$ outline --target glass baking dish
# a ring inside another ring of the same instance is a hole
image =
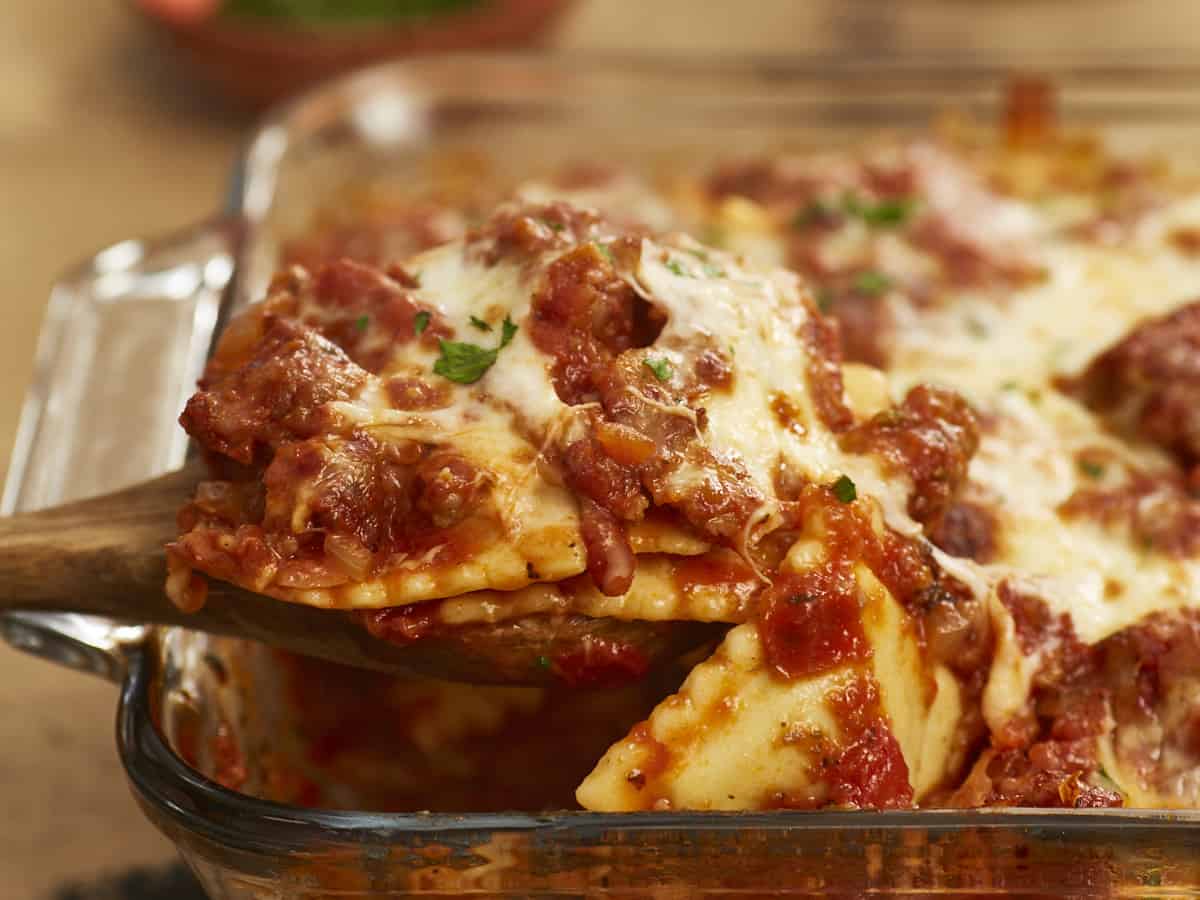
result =
[[[389,65],[329,85],[271,116],[253,135],[235,171],[227,211],[210,223],[161,241],[118,243],[68,275],[54,288],[0,512],[27,510],[109,490],[177,466],[188,449],[175,421],[223,317],[262,292],[284,241],[349,184],[381,177],[417,185],[434,176],[440,158],[485,157],[489,179],[511,180],[569,160],[614,160],[659,169],[761,150],[846,142],[880,130],[920,128],[945,110],[961,109],[985,121],[999,115],[1006,80],[1015,68],[1045,74],[1057,84],[1064,121],[1101,130],[1116,149],[1188,148],[1200,137],[1200,68],[1126,59],[929,59],[903,62],[759,61],[717,64],[686,60],[460,57]],[[0,618],[2,634],[14,646],[121,682],[117,741],[134,792],[144,811],[173,841],[215,898],[403,897],[420,895],[689,897],[734,894],[1037,894],[1179,896],[1200,894],[1200,814],[1149,811],[787,812],[764,814],[387,814],[321,811],[282,806],[223,789],[177,755],[183,719],[209,730],[218,717],[242,716],[209,660],[223,648],[204,636],[104,622],[82,616],[21,613]]]

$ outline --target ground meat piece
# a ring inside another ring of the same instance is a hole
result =
[[[444,408],[450,404],[450,392],[448,383],[444,381],[435,385],[418,376],[394,376],[387,381],[386,390],[394,408],[406,411],[427,410]]]
[[[290,534],[316,533],[350,537],[372,554],[384,554],[402,543],[402,535],[413,522],[413,472],[420,448],[383,442],[361,431],[346,439],[319,439],[282,446],[262,476],[267,492],[264,526],[269,533]]]
[[[708,194],[719,199],[736,196],[745,198],[765,206],[786,206],[798,208],[810,202],[815,196],[820,185],[807,173],[801,170],[787,170],[775,161],[767,159],[756,159],[725,164],[716,170],[707,182]]]
[[[726,543],[733,543],[743,534],[746,524],[766,500],[741,464],[715,456],[701,439],[699,414],[678,403],[678,398],[644,365],[645,356],[626,352],[611,371],[600,403],[608,420],[633,430],[653,442],[655,453],[636,469],[642,484],[657,506],[669,506],[679,511],[686,520],[704,534]],[[704,478],[694,478],[696,472],[704,472]]]
[[[406,271],[391,267],[387,272],[348,260],[338,260],[319,269],[314,278],[302,287],[298,296],[298,313],[303,322],[343,349],[356,363],[372,373],[377,373],[393,361],[400,346],[417,340],[429,349],[437,348],[439,340],[453,337],[453,330],[437,310],[421,302],[411,293],[412,280]]]
[[[1191,485],[1173,470],[1155,474],[1135,473],[1125,482],[1115,487],[1083,487],[1076,490],[1058,509],[1063,517],[1084,517],[1091,518],[1109,527],[1126,527],[1138,545],[1173,557],[1186,558],[1200,554],[1200,501]]]
[[[590,435],[568,445],[562,450],[561,463],[566,483],[573,490],[605,508],[622,520],[635,521],[640,519],[649,505],[642,489],[636,468],[618,461],[608,454],[595,437]]]
[[[652,344],[665,324],[665,314],[637,295],[618,274],[612,263],[595,244],[584,244],[555,260],[547,269],[541,286],[534,295],[531,308],[530,335],[534,345],[554,359],[551,372],[557,394],[565,402],[573,405],[594,400],[605,386],[616,357],[627,350]]]
[[[557,394],[565,402],[573,405],[596,399],[617,354],[634,346],[636,296],[596,246],[587,243],[557,259],[546,271],[543,284],[532,299],[530,334],[535,345],[554,359],[551,372]]]
[[[1106,418],[1121,433],[1153,442],[1174,454],[1184,465],[1200,464],[1200,301],[1194,301],[1167,315],[1142,322],[1118,342],[1097,356],[1078,377],[1064,382],[1064,387]]]
[[[481,227],[467,234],[467,246],[486,263],[492,265],[504,259],[512,259],[522,263],[530,262],[548,251],[562,250],[600,238],[606,230],[610,230],[602,218],[593,211],[579,208],[564,202],[554,202],[501,209]]]
[[[418,464],[415,471],[418,509],[428,514],[436,528],[447,528],[465,519],[476,509],[492,482],[487,473],[458,454],[446,451],[434,453]]]
[[[268,325],[265,336],[253,358],[212,384],[207,378],[189,402],[179,420],[187,432],[205,448],[250,465],[257,450],[290,440],[312,436],[328,423],[324,408],[327,402],[352,398],[368,376],[336,347],[308,329],[287,321],[277,320]]]
[[[333,215],[324,215],[307,235],[285,242],[281,255],[285,264],[302,266],[312,272],[333,261],[345,259],[379,266],[409,256],[459,237],[463,227],[461,215],[438,204],[423,200],[404,198],[362,207],[355,203],[348,219],[344,207],[339,207]]]
[[[1037,745],[1029,751],[985,751],[962,786],[946,803],[953,807],[1008,806],[1055,808],[1102,808],[1123,806],[1122,794],[1091,783],[1088,779],[1096,769],[1093,749],[1086,761],[1078,757],[1092,746],[1088,742],[1082,746],[1072,747],[1065,754],[1060,744]]]
[[[999,522],[990,509],[978,504],[963,499],[950,504],[942,516],[929,531],[929,536],[935,545],[954,556],[972,559],[982,564],[992,561],[998,548],[998,534]]]
[[[817,416],[834,433],[843,432],[853,424],[853,416],[845,401],[841,366],[842,358],[838,330],[830,319],[811,314],[804,323],[802,335],[807,345],[809,357],[806,375]]]
[[[973,411],[961,396],[950,390],[919,384],[908,392],[902,404],[884,411],[847,432],[841,439],[842,447],[851,453],[877,453],[895,474],[911,477],[914,489],[908,504],[910,516],[927,525],[937,523],[965,480],[968,464],[978,445],[978,424]]]
[[[885,297],[850,290],[843,293],[832,294],[830,301],[830,314],[839,326],[839,338],[842,355],[847,361],[863,363],[886,370],[890,360],[892,340],[895,326],[893,315]]]

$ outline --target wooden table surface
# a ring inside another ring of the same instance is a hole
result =
[[[0,344],[0,474],[6,468],[47,292],[57,271],[106,245],[126,237],[164,231],[197,220],[217,207],[235,149],[251,123],[181,77],[166,51],[137,23],[122,2],[0,0],[0,210],[0,277],[5,289]],[[556,39],[560,48],[791,54],[851,44],[876,51],[1168,47],[1195,49],[1200,40],[1200,5],[1186,0],[917,0],[908,3],[883,0],[654,0],[582,0]],[[172,849],[143,819],[128,794],[113,746],[114,687],[0,648],[0,795],[5,798],[0,828],[0,895],[16,899],[42,897],[64,881],[169,858]]]

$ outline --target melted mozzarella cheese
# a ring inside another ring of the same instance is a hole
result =
[[[819,418],[806,376],[812,351],[801,336],[810,311],[800,300],[802,290],[795,275],[780,270],[760,271],[734,255],[706,250],[682,236],[664,248],[645,241],[633,284],[647,299],[664,309],[669,317],[660,339],[666,344],[708,340],[729,351],[736,371],[732,390],[715,392],[705,400],[708,426],[706,440],[713,452],[743,464],[768,497],[773,494],[774,476],[781,464],[816,483],[830,483],[847,474],[863,494],[881,503],[891,527],[907,535],[920,532],[906,511],[911,485],[906,479],[885,475],[877,458],[843,453],[834,434]],[[787,397],[799,420],[790,428],[782,424],[773,410],[773,397]]]

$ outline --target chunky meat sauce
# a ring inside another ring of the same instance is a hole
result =
[[[180,421],[213,461],[214,473],[230,480],[208,482],[180,515],[181,537],[167,549],[173,570],[192,565],[219,577],[264,589],[272,582],[284,588],[330,587],[370,578],[399,557],[436,551],[443,564],[472,548],[472,529],[457,529],[487,499],[491,476],[458,454],[418,443],[381,440],[338,413],[330,403],[355,400],[371,373],[380,370],[395,344],[418,340],[433,345],[453,333],[435,312],[424,309],[409,296],[414,277],[397,267],[384,271],[344,260],[328,264],[312,276],[298,270],[278,277],[264,306],[236,320],[227,331]],[[398,409],[437,408],[444,392],[420,379],[401,376],[385,384]],[[420,313],[429,316],[423,329],[415,325]]]
[[[787,740],[806,749],[815,760],[810,773],[811,783],[820,787],[819,792],[798,794],[780,790],[767,799],[766,807],[781,809],[813,809],[831,807],[878,809],[910,808],[914,801],[907,765],[881,705],[878,688],[873,676],[856,675],[837,691],[831,700],[841,729],[838,739],[801,733]]]
[[[742,197],[753,202],[785,236],[788,265],[804,276],[813,287],[820,308],[838,322],[845,359],[885,368],[892,356],[898,304],[924,308],[936,303],[944,288],[969,288],[997,293],[1040,281],[1045,273],[1031,258],[1032,235],[1016,235],[996,230],[995,222],[1006,218],[1005,199],[997,195],[956,157],[933,145],[915,144],[898,153],[867,153],[858,158],[845,156],[751,160],[722,166],[706,181],[708,196],[719,203]],[[928,262],[924,266],[896,265],[899,256],[891,244],[898,240]]]
[[[996,735],[950,803],[963,806],[996,805],[1089,807],[1124,805],[1124,797],[1113,778],[1177,799],[1194,800],[1198,786],[1192,774],[1200,763],[1200,715],[1194,701],[1200,686],[1200,622],[1193,610],[1180,614],[1158,613],[1091,646],[1079,642],[1067,614],[1054,615],[1040,598],[1004,582],[999,596],[1013,617],[1021,651],[1039,659],[1030,707],[1024,715]],[[1105,773],[1098,757],[1098,740],[1110,740],[1121,772]]]
[[[1122,339],[1095,358],[1078,377],[1066,383],[1067,389],[1109,420],[1115,429],[1133,438],[1155,443],[1171,453],[1185,466],[1200,464],[1200,300],[1186,305],[1165,316],[1143,322]]]
[[[239,368],[215,382],[206,378],[181,415],[181,425],[207,450],[248,465],[260,458],[265,450],[284,441],[309,438],[329,426],[329,417],[325,403],[352,398],[365,380],[365,373],[334,345],[291,321],[265,321],[265,333],[255,355]]]
[[[672,583],[682,594],[719,584],[740,596],[733,620],[753,623],[771,680],[786,682],[838,673],[842,683],[827,699],[838,728],[828,735],[799,723],[781,738],[807,752],[813,790],[775,786],[763,803],[772,808],[904,808],[915,803],[910,774],[873,676],[860,569],[868,569],[902,608],[934,695],[933,666],[944,666],[957,679],[966,712],[952,737],[962,764],[924,805],[1104,807],[1127,803],[1125,788],[1200,805],[1200,615],[1158,612],[1089,646],[1026,580],[996,577],[992,599],[949,574],[958,565],[1004,563],[1001,505],[962,489],[980,440],[978,416],[958,393],[920,384],[891,408],[857,421],[843,396],[842,359],[888,368],[911,318],[939,312],[956,291],[996,304],[1043,279],[1034,232],[1002,191],[1033,196],[1041,183],[1095,195],[1095,211],[1063,232],[1077,240],[1121,245],[1164,200],[1148,166],[1098,161],[1078,147],[1035,173],[985,172],[931,143],[856,155],[749,161],[719,167],[693,201],[710,202],[715,221],[738,216],[778,238],[787,262],[813,289],[794,331],[809,360],[801,373],[818,418],[844,453],[876,457],[889,478],[910,485],[907,510],[924,534],[899,535],[850,484],[814,484],[781,457],[774,485],[759,485],[739,456],[708,445],[709,400],[734,390],[755,360],[736,359],[719,334],[662,338],[668,315],[636,277],[650,234],[627,212],[603,213],[562,202],[510,204],[469,230],[466,216],[435,202],[377,209],[355,222],[331,221],[285,250],[291,268],[276,278],[266,302],[231,323],[181,421],[211,461],[213,473],[178,516],[182,536],[167,549],[172,576],[193,568],[248,585],[311,589],[354,583],[432,553],[451,566],[473,549],[499,477],[444,446],[396,439],[356,423],[353,407],[371,383],[370,402],[416,416],[450,408],[469,383],[394,364],[397,346],[437,355],[449,341],[491,341],[421,300],[420,261],[406,268],[398,260],[461,235],[467,264],[519,267],[531,304],[520,333],[545,357],[547,377],[570,415],[534,442],[542,454],[530,465],[575,496],[587,571],[535,615],[451,625],[440,601],[351,613],[371,635],[399,645],[521,633],[518,665],[545,670],[564,687],[594,689],[596,699],[649,674],[655,641],[680,623],[660,623],[631,638],[579,616],[570,594],[588,579],[607,596],[629,592],[637,565],[629,527],[665,513],[679,530],[716,548],[677,565]],[[1089,519],[1176,563],[1200,555],[1200,300],[1140,324],[1060,386],[1128,440],[1156,444],[1180,464],[1143,471],[1082,450],[1076,461],[1089,478],[1056,511],[1064,520]],[[502,742],[482,733],[444,766],[407,728],[427,713],[348,673],[330,680],[323,710],[306,723],[312,764],[348,773],[383,748],[451,796],[464,789],[451,769],[537,766],[533,747],[561,743],[596,716],[515,714]],[[1034,669],[1028,703],[1001,725],[982,719],[989,671],[1010,633],[996,623],[1011,617],[1016,648]],[[1054,129],[1052,95],[1036,80],[1013,92],[1006,120],[1008,153],[1066,146]],[[660,786],[680,759],[642,723],[626,739],[646,752],[626,777],[651,809],[670,807]],[[219,781],[238,788],[248,776],[235,742],[218,732],[209,749]],[[779,391],[769,401],[774,422],[803,441],[814,438],[796,403]],[[522,783],[518,804],[565,803],[583,768],[544,788]],[[582,169],[553,183],[566,190],[591,190],[615,182],[607,169]],[[1197,228],[1181,225],[1164,238],[1178,262],[1200,255]],[[793,570],[788,553],[798,539],[816,537],[823,555]],[[279,779],[284,799],[317,802],[314,781]],[[391,786],[384,802],[406,809],[418,791],[408,782]],[[650,709],[651,699],[603,736],[605,746]],[[510,801],[471,794],[462,809]],[[304,706],[322,691],[304,678]],[[549,722],[550,740],[523,740]]]
[[[1088,518],[1110,528],[1125,529],[1138,547],[1178,558],[1193,558],[1200,554],[1200,497],[1190,478],[1186,479],[1177,472],[1168,470],[1155,473],[1133,472],[1125,481],[1115,486],[1079,487],[1059,508],[1060,515],[1069,518]]]
[[[692,366],[665,379],[656,376],[647,346],[655,340],[664,322],[662,314],[638,296],[618,274],[615,260],[639,251],[630,243],[604,253],[597,243],[587,243],[558,257],[549,265],[532,301],[530,331],[533,342],[552,359],[551,371],[557,395],[567,404],[591,406],[584,414],[588,426],[580,437],[567,437],[556,453],[566,484],[583,497],[583,525],[590,570],[605,593],[624,593],[632,576],[633,556],[619,523],[639,521],[651,504],[676,509],[699,533],[733,544],[765,500],[739,465],[717,458],[703,443],[703,397],[711,391],[728,389],[732,377],[725,353],[711,346],[698,346]],[[683,471],[704,471],[706,478],[683,482]]]

